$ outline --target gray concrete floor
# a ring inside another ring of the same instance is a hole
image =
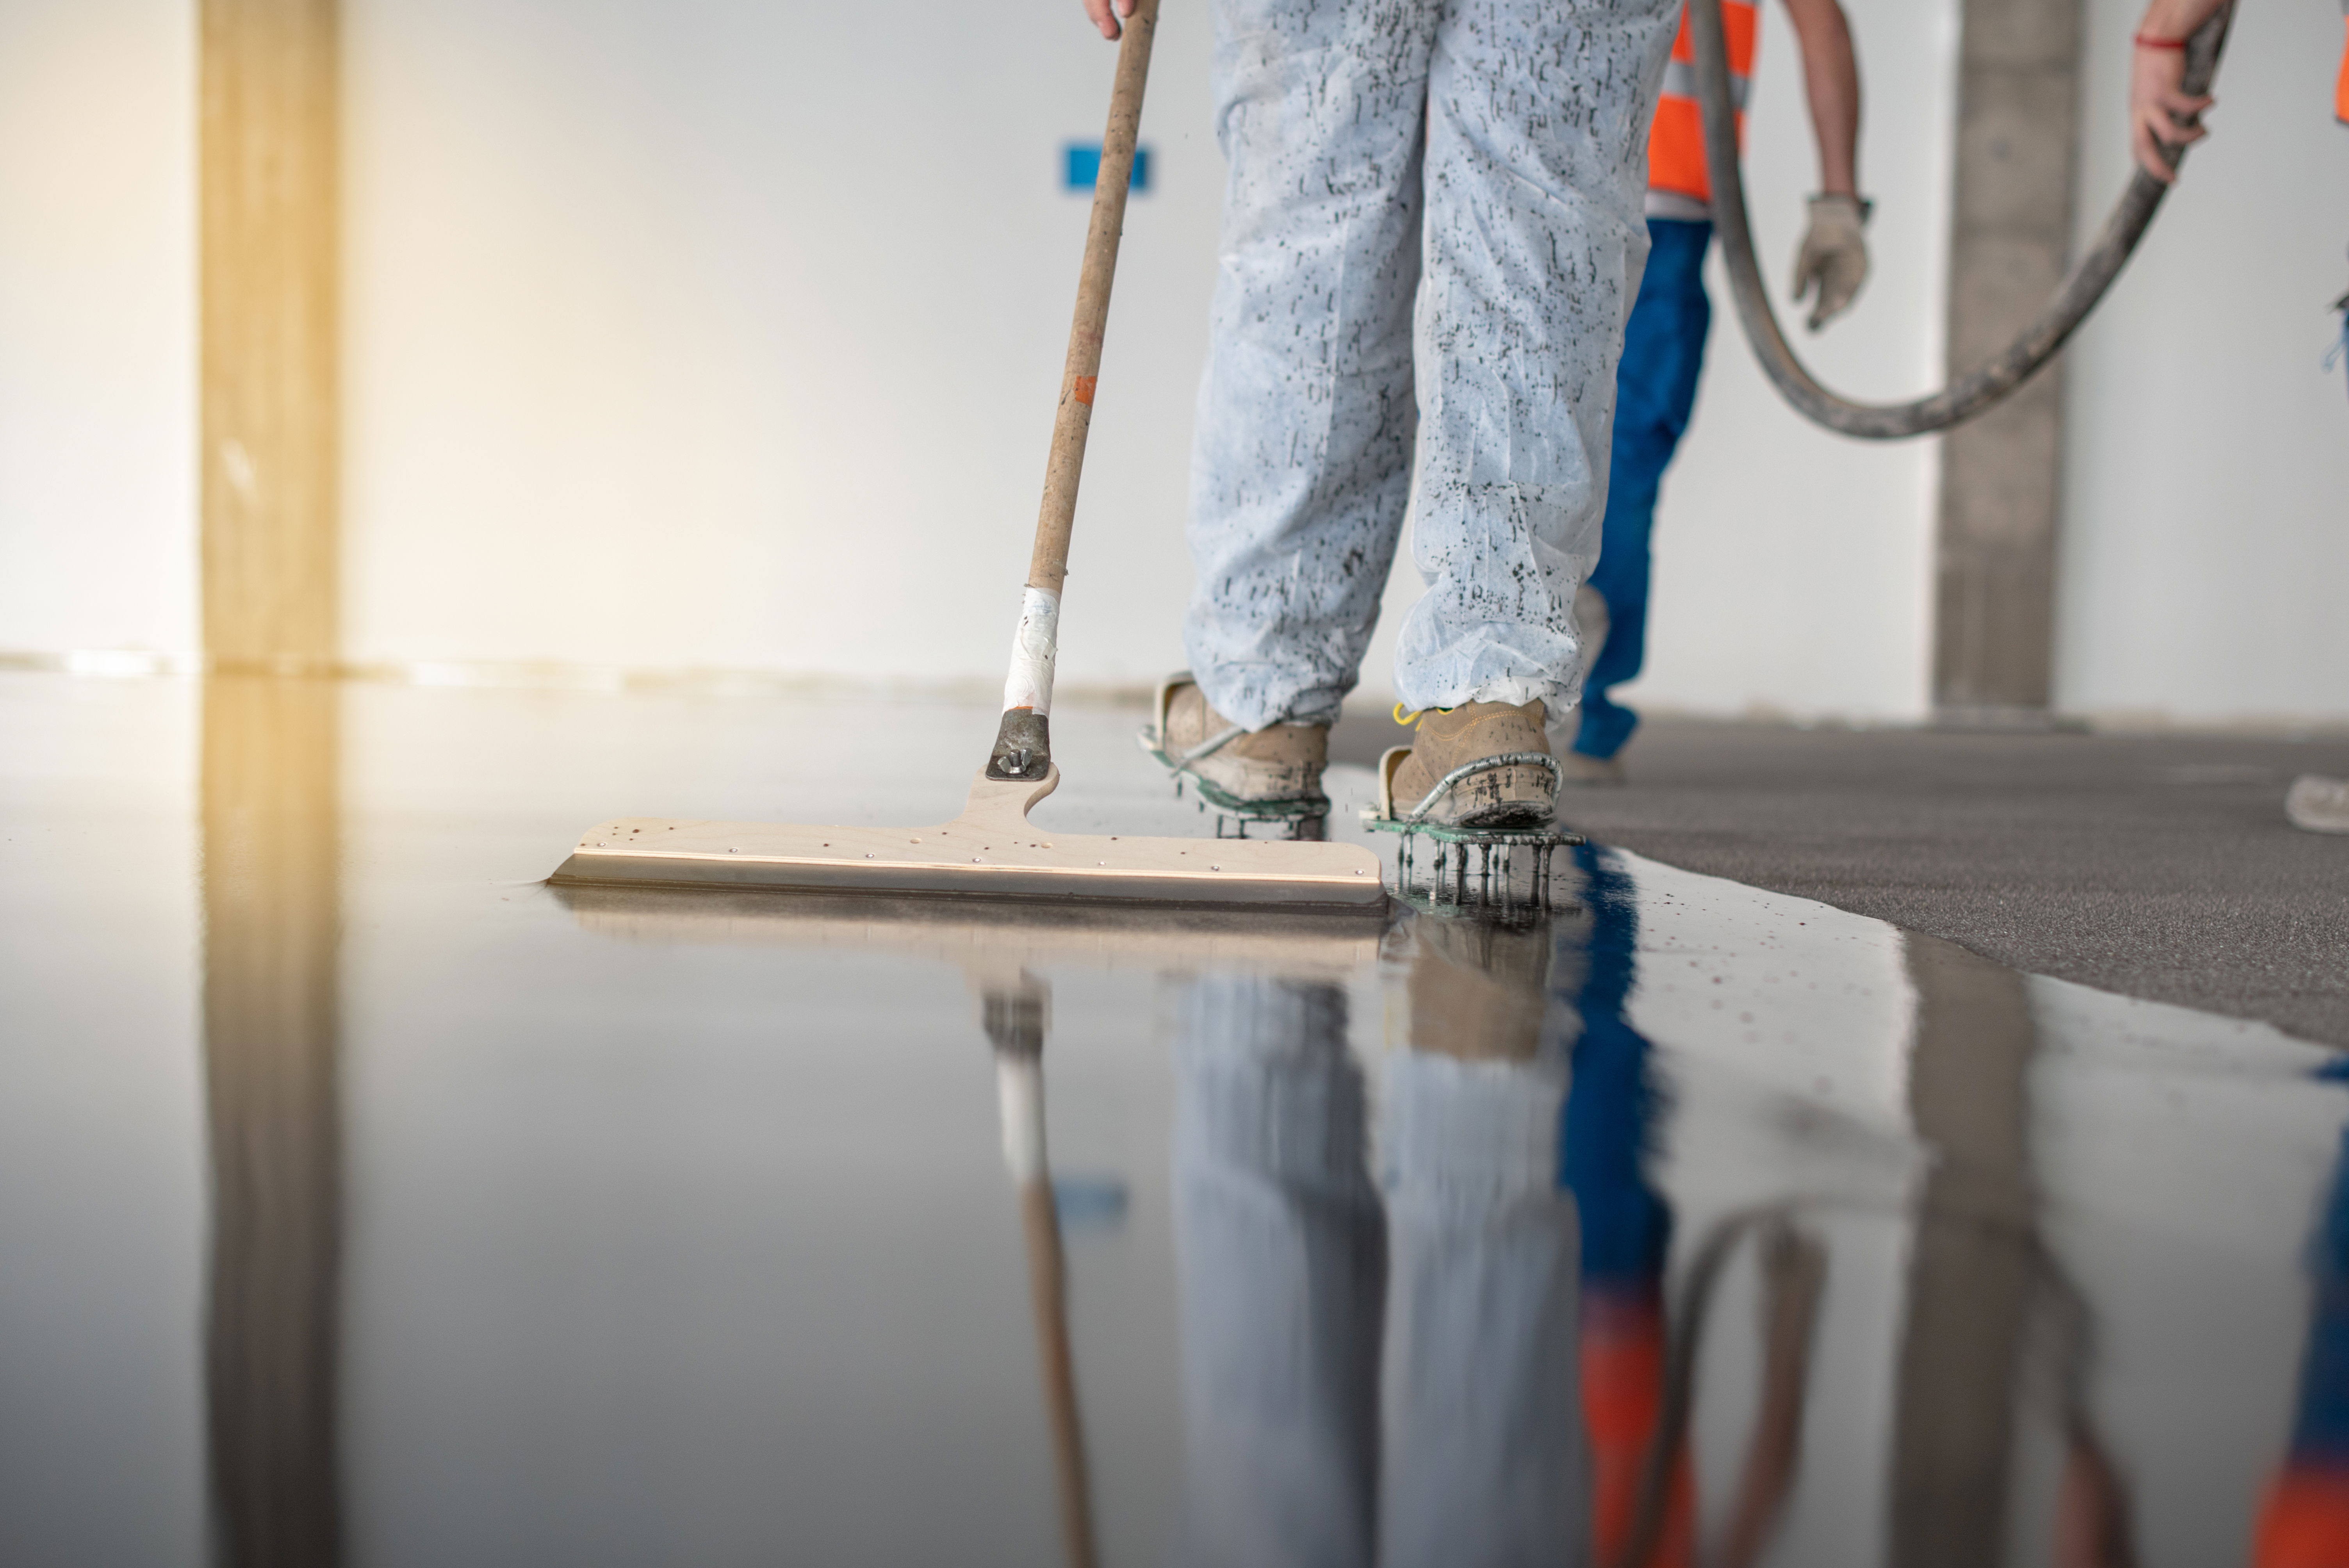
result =
[[[1629,786],[1569,792],[1560,815],[1595,838],[1688,870],[1812,899],[1955,942],[2000,963],[2125,994],[2267,1021],[2305,1038],[2349,1048],[2349,840],[2295,830],[2282,814],[2284,790],[2303,771],[2349,777],[2349,737],[2299,740],[2211,735],[2029,735],[1828,729],[1664,719],[1648,723],[1628,750]],[[1333,739],[1343,760],[1368,761],[1402,733],[1385,723],[1350,719]]]
[[[2349,1190],[2340,1159],[2349,1089],[2318,1076],[2333,1054],[2271,1029],[2000,967],[1928,936],[1630,853],[1574,856],[1554,919],[1512,925],[1396,911],[1387,924],[543,884],[585,827],[617,812],[758,821],[924,823],[953,810],[998,718],[990,702],[673,689],[615,693],[263,679],[137,680],[0,673],[0,1563],[1060,1563],[1064,1520],[1090,1517],[1102,1563],[1161,1563],[1204,1540],[1233,1560],[1592,1555],[1571,1488],[1521,1509],[1522,1476],[1584,1456],[1635,1476],[1640,1444],[1574,1432],[1583,1355],[1654,1391],[1648,1335],[1702,1335],[1690,1425],[1695,1507],[1721,1518],[1781,1410],[1801,1434],[1770,1559],[1816,1568],[1911,1561],[2049,1564],[2081,1516],[2122,1521],[2147,1568],[2244,1563],[2301,1418],[2333,1422],[2344,1399],[2328,1357],[2349,1293],[2308,1267]],[[2108,858],[2205,830],[2234,786],[2136,779],[2145,769],[2274,767],[2230,749],[2087,767],[2104,747],[1660,727],[1642,746],[1643,787],[1575,803],[1585,819],[1659,815],[1815,872],[1871,830],[1898,890],[1982,850],[1949,821],[2151,798],[2178,820],[2118,836]],[[1213,825],[1135,751],[1133,708],[1071,704],[1056,716],[1051,830],[1205,835]],[[1768,1323],[1816,1323],[1807,1375],[1780,1382]],[[1587,1276],[1570,1264],[1583,1212],[1619,1243]],[[1541,1386],[1555,1398],[1449,1401],[1421,1391]],[[1726,1257],[1717,1295],[1688,1288],[1702,1255]]]

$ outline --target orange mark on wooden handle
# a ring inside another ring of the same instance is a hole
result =
[[[1073,377],[1073,393],[1077,400],[1090,407],[1093,403],[1098,377]]]

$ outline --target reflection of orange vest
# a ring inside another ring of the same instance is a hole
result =
[[[1661,1418],[1666,1375],[1667,1336],[1661,1300],[1652,1296],[1630,1299],[1592,1290],[1583,1296],[1579,1349],[1584,1417],[1590,1444],[1595,1540],[1600,1562],[1612,1564],[1625,1556],[1635,1526],[1650,1444]],[[1643,1568],[1688,1568],[1694,1559],[1696,1508],[1692,1463],[1684,1445],[1671,1463],[1659,1537]]]
[[[2349,1550],[2349,1478],[2336,1469],[2293,1463],[2271,1484],[2261,1513],[2252,1561],[2256,1568],[2329,1568],[2343,1562]]]
[[[1698,101],[1692,36],[1684,8],[1657,108],[1650,147],[1650,188],[1675,192],[1709,201],[1710,191]],[[1723,0],[1721,5],[1741,147],[1746,98],[1749,89],[1757,36],[1758,8],[1753,0]]]

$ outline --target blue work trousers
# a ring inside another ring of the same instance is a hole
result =
[[[1611,699],[1611,689],[1635,679],[1643,665],[1651,574],[1651,539],[1661,483],[1692,415],[1712,315],[1702,268],[1713,232],[1711,222],[1650,218],[1650,255],[1629,319],[1618,369],[1609,483],[1603,519],[1601,555],[1588,583],[1605,599],[1611,620],[1607,640],[1587,676],[1575,751],[1609,758],[1627,742],[1638,723],[1637,714]]]

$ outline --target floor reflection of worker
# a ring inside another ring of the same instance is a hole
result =
[[[1651,249],[1629,319],[1618,371],[1611,465],[1599,562],[1576,606],[1598,650],[1588,670],[1578,727],[1566,764],[1568,781],[1611,784],[1623,779],[1619,753],[1637,726],[1637,716],[1609,695],[1640,674],[1644,659],[1653,519],[1661,484],[1692,411],[1710,322],[1710,304],[1701,275],[1713,232],[1690,28],[1683,15],[1651,136],[1646,213]],[[1869,270],[1863,229],[1871,205],[1859,195],[1856,165],[1861,85],[1847,19],[1837,0],[1785,0],[1801,54],[1821,177],[1795,265],[1795,298],[1812,297],[1809,325],[1815,331],[1849,307]],[[1760,8],[1754,0],[1723,0],[1722,7],[1742,133],[1744,104],[1755,55]]]
[[[2331,1191],[2306,1254],[2313,1289],[2313,1311],[2301,1370],[2298,1400],[2287,1456],[2264,1501],[2258,1527],[2254,1568],[2334,1568],[2349,1560],[2349,1140],[2335,1167]]]
[[[1599,1563],[1611,1565],[1626,1561],[1640,1524],[1640,1495],[1664,1401],[1668,1337],[1663,1284],[1673,1222],[1671,1209],[1648,1177],[1664,1098],[1652,1071],[1651,1042],[1629,1023],[1625,1009],[1636,968],[1636,905],[1628,880],[1601,852],[1587,847],[1576,852],[1584,881],[1583,901],[1594,914],[1587,969],[1574,1004],[1582,1026],[1571,1060],[1571,1091],[1564,1107],[1559,1179],[1577,1202],[1581,1228],[1581,1365],[1584,1405],[1592,1452],[1594,1528]],[[1677,1568],[1694,1560],[1694,1488],[1685,1448],[1670,1457],[1661,1517],[1648,1524],[1642,1559],[1656,1568]]]
[[[1575,1214],[1554,1178],[1567,1063],[1560,1040],[1540,1034],[1543,952],[1506,950],[1484,1009],[1471,1002],[1441,1041],[1417,1039],[1386,1057],[1380,1072],[1374,1169],[1368,1084],[1346,1045],[1348,998],[1339,986],[1215,975],[1191,983],[1183,1000],[1174,1177],[1187,1428],[1184,1562],[1215,1565],[1575,1564],[1590,1560],[1578,1383]],[[1521,958],[1536,961],[1531,1008],[1519,1005]],[[1472,964],[1458,975],[1472,994],[1481,974]]]

